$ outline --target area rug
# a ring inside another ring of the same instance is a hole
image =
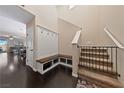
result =
[[[76,88],[99,88],[99,86],[97,86],[97,85],[85,80],[79,79],[78,80]]]

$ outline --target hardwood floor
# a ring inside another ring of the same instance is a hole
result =
[[[77,79],[71,76],[72,72],[70,68],[62,67],[64,66],[59,66],[53,69],[44,75],[39,74],[41,73],[35,72],[30,68],[31,67],[25,65],[25,61],[23,60],[19,60],[17,55],[9,54],[5,53],[1,53],[0,56],[0,87],[5,88],[67,88],[76,87],[76,85]]]

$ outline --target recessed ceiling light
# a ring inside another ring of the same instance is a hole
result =
[[[15,39],[11,37],[12,38],[8,38],[11,40]]]
[[[11,36],[8,38],[11,40],[15,39]]]

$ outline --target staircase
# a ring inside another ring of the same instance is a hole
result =
[[[89,80],[89,81],[94,83],[102,87],[121,87],[121,85],[119,81],[118,80],[118,76],[121,76],[118,74],[117,67],[117,51],[118,47],[112,46],[79,46],[80,50],[80,54],[79,63],[78,68],[79,66],[78,74],[79,78],[81,78]]]

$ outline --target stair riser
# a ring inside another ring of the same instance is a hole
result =
[[[109,55],[101,55],[97,54],[85,53],[81,53],[82,58],[83,57],[87,57],[100,58],[105,59],[109,59]]]
[[[107,50],[105,49],[81,49],[82,52],[94,52],[103,53],[107,53]]]
[[[80,63],[81,61],[83,65],[83,63],[91,64],[92,66],[92,64],[104,66],[111,67],[113,66],[113,63],[109,62],[99,61],[97,60],[85,59],[80,58],[79,61]]]

